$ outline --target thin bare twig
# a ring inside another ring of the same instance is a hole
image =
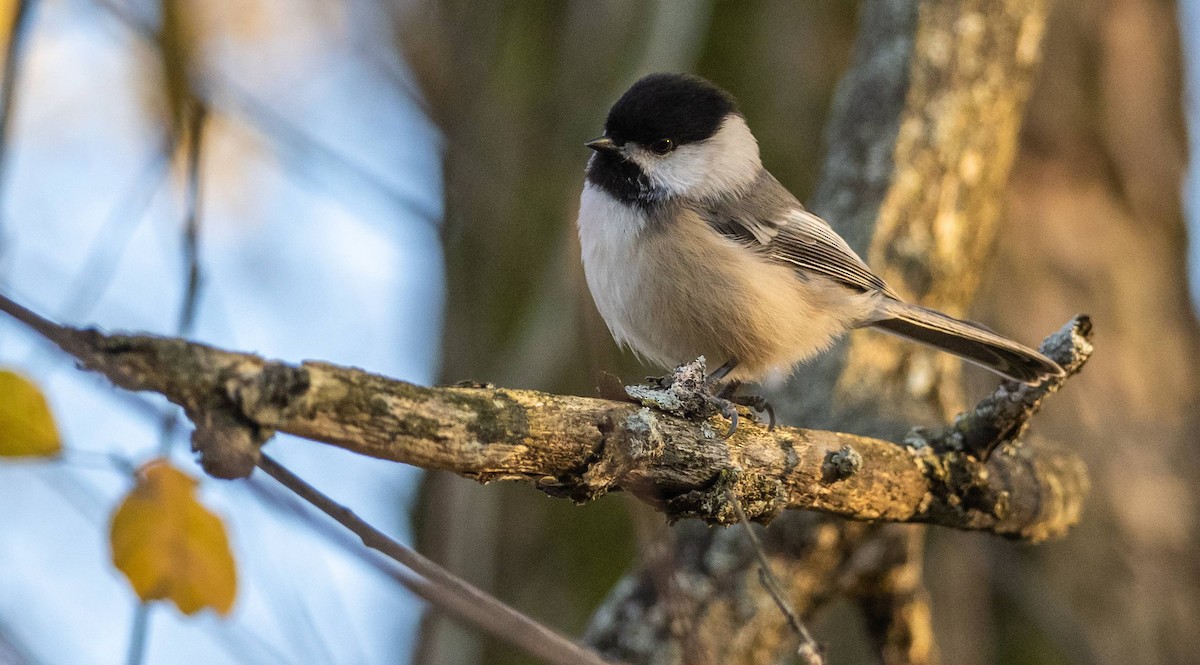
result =
[[[256,466],[290,490],[360,537],[365,545],[397,561],[432,583],[428,588],[412,589],[432,603],[502,640],[506,641],[553,665],[613,665],[593,652],[529,618],[490,595],[478,589],[411,549],[396,541],[360,518],[349,509],[326,496],[268,456],[263,454]]]
[[[148,602],[138,602],[135,606],[126,661],[126,665],[141,665],[145,660],[146,649],[149,637],[149,631],[150,615],[152,611],[152,605]]]
[[[13,113],[16,103],[16,92],[24,43],[29,31],[35,0],[18,0],[15,7],[10,37],[6,46],[0,82],[0,188],[7,179],[8,148],[11,137],[11,128]]]
[[[71,343],[71,335],[66,328],[62,327],[4,296],[0,294],[0,309],[10,316],[61,348],[66,349]]]
[[[807,665],[824,665],[824,659],[820,647],[789,603],[781,586],[771,570],[764,548],[744,510],[738,497],[732,490],[727,490],[727,498],[744,528],[756,558],[760,566],[760,580],[764,587],[787,619],[789,625],[799,638],[800,642],[797,653]]]
[[[183,244],[185,265],[184,284],[184,295],[176,333],[184,337],[191,332],[194,324],[202,275],[199,257],[199,239],[200,219],[199,215],[200,193],[200,159],[208,108],[198,100],[193,100],[189,126],[186,165],[187,173],[185,199],[186,216],[184,229]]]

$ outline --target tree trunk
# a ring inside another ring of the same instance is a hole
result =
[[[1087,442],[1077,450],[1088,462],[1095,488],[1081,528],[1067,541],[1031,553],[992,542],[993,590],[1019,630],[1039,636],[1072,663],[1194,663],[1200,647],[1200,539],[1196,498],[1200,472],[1196,449],[1200,395],[1200,336],[1187,285],[1185,223],[1180,202],[1186,158],[1179,31],[1175,5],[1157,0],[1058,2],[1049,25],[1044,67],[1030,106],[1007,196],[1007,211],[997,243],[998,261],[979,300],[978,316],[1004,330],[1032,336],[1066,311],[1089,311],[1097,324],[1097,359],[1041,418],[1037,428],[1045,436]],[[1005,663],[1023,648],[1011,640],[1000,643],[997,658]]]

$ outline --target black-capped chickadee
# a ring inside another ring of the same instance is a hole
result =
[[[595,151],[588,162],[578,221],[586,279],[599,311],[616,340],[649,361],[667,367],[704,355],[711,361],[727,361],[712,377],[753,382],[788,373],[796,364],[827,348],[847,330],[868,326],[936,347],[1019,382],[1034,383],[1064,371],[1046,356],[976,325],[901,300],[825,221],[805,209],[761,164],[757,142],[730,95],[702,78],[682,74],[654,74],[638,80],[609,110],[603,135],[586,144]]]

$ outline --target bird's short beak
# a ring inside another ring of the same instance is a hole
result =
[[[599,152],[619,152],[620,148],[612,139],[607,136],[601,136],[587,142],[585,145],[592,150]]]

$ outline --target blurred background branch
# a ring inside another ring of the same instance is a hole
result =
[[[7,181],[8,157],[8,147],[11,137],[13,112],[15,107],[22,61],[36,0],[15,0],[4,7],[5,15],[0,18],[4,22],[0,27],[0,37],[5,45],[3,64],[0,70],[0,128],[0,199],[3,198],[4,186]]]

